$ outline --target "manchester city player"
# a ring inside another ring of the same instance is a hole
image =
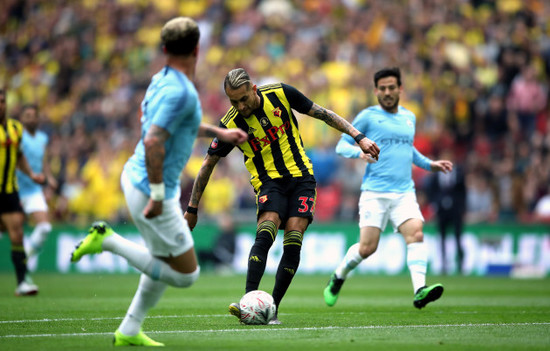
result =
[[[87,236],[73,252],[71,260],[76,263],[83,255],[109,251],[123,257],[142,273],[137,291],[124,319],[114,335],[114,346],[164,346],[159,342],[155,341],[142,332],[141,326],[149,309],[156,305],[168,285],[183,288],[191,286],[200,275],[192,237],[179,202],[180,188],[179,177],[190,156],[196,136],[216,137],[226,142],[239,144],[247,139],[246,133],[238,129],[227,130],[201,123],[202,112],[198,94],[192,82],[198,56],[199,28],[194,19],[179,17],[166,22],[161,31],[161,39],[166,58],[166,66],[153,76],[141,105],[142,136],[137,145],[134,153],[125,165],[121,178],[122,187],[130,213],[145,242],[146,247],[138,245],[117,234],[104,222],[97,222],[92,225]]]
[[[24,212],[35,226],[29,238],[28,243],[27,256],[30,258],[38,254],[52,229],[52,226],[49,220],[48,207],[43,191],[42,185],[36,183],[21,171],[17,169],[17,177],[19,188],[19,195]],[[54,189],[57,188],[57,182],[50,170],[49,164],[46,157],[46,152],[49,139],[46,133],[38,129],[39,123],[39,115],[37,106],[33,105],[24,105],[21,112],[20,120],[24,127],[22,143],[22,149],[32,170],[37,173],[43,173],[46,177],[47,185]]]
[[[359,202],[359,213],[360,241],[349,248],[343,260],[332,275],[324,293],[325,302],[329,306],[334,306],[341,288],[347,276],[358,264],[376,251],[380,239],[380,235],[389,220],[397,231],[402,234],[407,245],[407,263],[411,276],[414,295],[413,305],[417,308],[422,308],[428,303],[438,299],[443,294],[443,287],[440,283],[426,287],[427,249],[423,239],[423,218],[416,199],[414,183],[412,179],[412,163],[426,170],[450,172],[453,166],[451,162],[446,160],[433,161],[424,156],[413,146],[416,118],[413,113],[399,105],[399,98],[402,90],[400,69],[396,68],[386,68],[374,73],[375,91],[379,104],[365,109],[359,113],[353,122],[353,126],[380,146],[380,154],[384,156],[377,162],[354,145],[354,140],[347,135],[343,135],[336,147],[336,152],[345,158],[360,158],[368,162],[361,188],[361,194]]]

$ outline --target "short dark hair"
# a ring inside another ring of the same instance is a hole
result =
[[[20,114],[22,114],[28,109],[32,109],[38,112],[38,106],[36,104],[32,104],[28,103],[26,104],[25,104],[21,107]]]
[[[200,32],[197,23],[192,19],[188,17],[177,17],[167,22],[163,27],[161,31],[161,41],[167,52],[174,55],[187,55],[191,54],[198,44],[200,37]]]
[[[393,67],[389,68],[384,68],[376,72],[374,76],[374,83],[376,88],[378,85],[378,81],[381,79],[388,77],[395,77],[397,80],[398,86],[401,86],[401,76],[400,69],[397,67]]]

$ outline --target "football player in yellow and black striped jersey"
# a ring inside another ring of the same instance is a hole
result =
[[[19,168],[34,181],[40,183],[44,182],[44,176],[33,172],[22,152],[21,145],[23,133],[23,125],[18,121],[6,117],[6,92],[0,88],[0,221],[2,226],[8,233],[11,243],[11,257],[15,269],[17,281],[17,287],[14,293],[19,296],[36,294],[39,290],[30,279],[27,273],[26,256],[23,245],[23,228],[24,216],[19,197],[15,169]]]
[[[277,309],[299,265],[303,234],[313,219],[316,197],[316,185],[311,162],[305,152],[293,110],[323,121],[334,128],[353,137],[363,152],[377,159],[379,151],[378,146],[362,134],[343,118],[313,102],[292,86],[283,83],[266,85],[257,87],[244,69],[238,68],[229,72],[224,81],[224,88],[232,106],[220,122],[221,128],[238,128],[248,133],[248,141],[237,146],[244,155],[245,165],[251,175],[250,181],[254,188],[256,196],[258,223],[255,242],[250,252],[246,285],[246,292],[258,289],[265,268],[268,252],[274,241],[279,228],[284,230],[283,253],[276,275],[276,280],[272,295]],[[187,212],[185,216],[191,229],[196,225],[199,201],[217,162],[235,147],[214,138],[195,181]],[[230,312],[240,318],[239,304],[230,304]],[[277,317],[270,324],[279,324]]]

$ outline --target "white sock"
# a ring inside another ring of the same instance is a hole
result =
[[[34,252],[38,252],[42,249],[43,245],[52,229],[51,223],[47,222],[39,222],[35,227],[29,238],[29,242]]]
[[[414,294],[420,288],[426,285],[427,257],[428,256],[427,247],[424,242],[415,242],[407,245],[407,263],[411,276],[413,286]]]
[[[153,280],[145,274],[141,274],[139,285],[131,304],[122,322],[119,327],[120,332],[125,335],[130,336],[137,335],[148,311],[155,306],[165,291],[167,284],[163,282]]]
[[[349,272],[359,265],[363,260],[359,253],[359,243],[356,243],[349,248],[344,258],[340,264],[335,271],[336,277],[342,279],[346,279]]]
[[[125,258],[131,265],[143,273],[149,276],[152,280],[161,281],[169,285],[177,287],[188,287],[194,283],[198,277],[200,271],[199,266],[193,273],[181,273],[173,269],[165,262],[151,255],[147,248],[137,244],[115,233],[105,238],[102,244],[102,248],[113,253]]]

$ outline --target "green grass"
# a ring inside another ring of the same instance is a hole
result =
[[[412,290],[409,277],[353,276],[345,283],[338,303],[331,308],[325,306],[321,293],[329,277],[297,275],[280,308],[279,318],[284,323],[279,326],[244,326],[226,312],[228,304],[238,300],[244,289],[244,276],[219,276],[204,274],[194,286],[188,289],[169,288],[158,306],[152,310],[144,325],[144,331],[154,339],[166,343],[166,349],[191,350],[352,350],[548,350],[550,346],[550,279],[536,280],[514,280],[506,278],[459,277],[428,277],[430,283],[441,282],[446,288],[441,299],[418,311],[412,305]],[[130,302],[138,282],[138,275],[79,275],[35,274],[34,279],[41,289],[37,297],[14,298],[14,276],[4,272],[0,277],[0,350],[93,350],[111,348],[112,334],[119,324]],[[260,288],[271,291],[274,278],[266,275]]]

